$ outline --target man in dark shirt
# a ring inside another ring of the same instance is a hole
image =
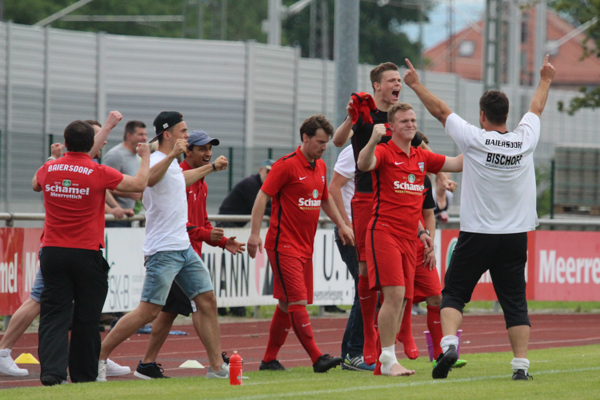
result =
[[[232,190],[224,200],[219,209],[219,214],[232,215],[251,215],[253,205],[256,197],[273,164],[273,160],[267,159],[262,164],[259,169],[259,173],[245,178],[236,184]],[[223,222],[218,225],[224,227],[243,227],[247,222]],[[270,201],[266,208],[265,213],[270,216],[271,208]]]

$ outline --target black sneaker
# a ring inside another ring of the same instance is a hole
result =
[[[454,364],[458,359],[458,355],[456,351],[456,347],[454,345],[450,345],[447,351],[439,356],[437,360],[437,363],[433,369],[432,374],[433,379],[443,379],[447,378],[449,372]]]
[[[41,378],[41,383],[45,386],[52,386],[61,384],[62,380],[60,377],[52,375],[46,375],[42,377]]]
[[[533,378],[529,373],[522,369],[520,369],[513,373],[512,380],[525,380],[525,381],[529,380],[533,380]]]
[[[285,369],[283,365],[277,360],[273,360],[268,362],[261,361],[261,363],[259,369],[261,371],[266,370],[281,371],[285,371]]]
[[[331,369],[336,367],[344,361],[341,357],[332,357],[328,354],[322,354],[319,358],[315,364],[313,364],[313,369],[315,373],[324,373]]]
[[[136,370],[133,375],[139,378],[147,380],[153,379],[170,378],[163,375],[164,369],[160,366],[162,365],[155,362],[147,364],[142,364],[140,361]]]

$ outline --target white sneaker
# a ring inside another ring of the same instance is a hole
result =
[[[229,379],[229,366],[225,363],[223,363],[222,368],[222,370],[218,372],[213,371],[211,367],[210,366],[206,375],[206,378],[211,379],[216,379],[214,378],[223,379]]]
[[[106,363],[106,376],[109,377],[121,376],[126,375],[131,373],[131,371],[130,367],[126,366],[122,366],[107,358]]]
[[[19,368],[14,361],[11,356],[11,349],[2,349],[0,352],[0,373],[12,376],[28,376],[28,370]]]
[[[106,376],[107,374],[107,361],[105,360],[99,360],[98,369],[98,375],[96,381],[99,382],[107,382]]]

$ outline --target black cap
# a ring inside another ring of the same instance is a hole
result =
[[[157,140],[160,135],[166,130],[174,126],[183,121],[182,114],[176,111],[162,111],[155,119],[153,123],[156,136],[148,142],[151,143]]]

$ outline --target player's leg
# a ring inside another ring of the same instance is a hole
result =
[[[162,310],[152,324],[152,329],[148,345],[144,356],[141,362],[143,364],[149,364],[155,362],[158,356],[159,352],[167,338],[172,327],[172,325],[177,316],[177,313],[166,312]]]
[[[528,315],[526,292],[525,267],[527,259],[527,233],[518,233],[516,234],[499,235],[501,242],[494,263],[490,269],[490,273],[495,290],[503,310],[509,337],[514,356],[511,362],[515,380],[528,380],[529,361],[527,355],[530,332],[530,321]]]
[[[69,373],[72,383],[96,381],[98,373],[98,363],[101,345],[101,340],[98,328],[102,311],[108,290],[108,272],[110,268],[100,251],[77,249],[70,249],[74,254],[74,260],[69,267],[71,278],[74,284],[74,300],[72,325],[69,349]]]
[[[17,366],[11,356],[11,350],[14,345],[31,324],[35,318],[40,314],[40,308],[39,297],[36,299],[30,297],[22,304],[12,316],[9,326],[0,342],[0,373],[12,376],[28,376],[28,370],[20,368]],[[38,273],[41,281],[41,272]],[[35,291],[32,288],[32,293]]]
[[[403,344],[404,352],[406,356],[410,359],[415,359],[419,357],[419,351],[417,346],[414,340],[412,329],[412,317],[411,313],[413,304],[413,299],[406,299],[406,304],[401,322],[400,330],[397,335],[397,340]]]
[[[474,233],[460,232],[458,240],[451,259],[450,264],[445,276],[445,284],[442,293],[442,299],[440,315],[443,334],[441,345],[443,353],[438,359],[432,373],[433,379],[442,379],[446,378],[450,369],[458,359],[457,349],[458,341],[457,333],[462,323],[462,314],[465,304],[469,302],[474,289],[481,276],[491,265],[490,255],[497,244],[494,235],[483,235]]]
[[[121,343],[136,332],[139,328],[152,321],[158,316],[165,303],[172,284],[175,277],[183,267],[181,251],[166,251],[159,252],[147,257],[145,262],[146,270],[143,286],[141,300],[137,308],[131,312],[124,315],[106,337],[102,343],[102,349],[100,355],[100,369],[102,369],[103,361],[107,359],[111,352]],[[100,374],[99,379],[103,377]]]
[[[370,286],[366,256],[366,238],[368,225],[371,218],[372,208],[372,195],[360,194],[356,193],[351,202],[352,220],[356,243],[356,247],[359,271],[358,284],[358,293],[362,316],[364,341],[363,350],[363,356],[366,364],[371,365],[375,364],[378,356],[377,347],[377,332],[375,328],[375,316],[377,308],[377,292],[370,291]]]

